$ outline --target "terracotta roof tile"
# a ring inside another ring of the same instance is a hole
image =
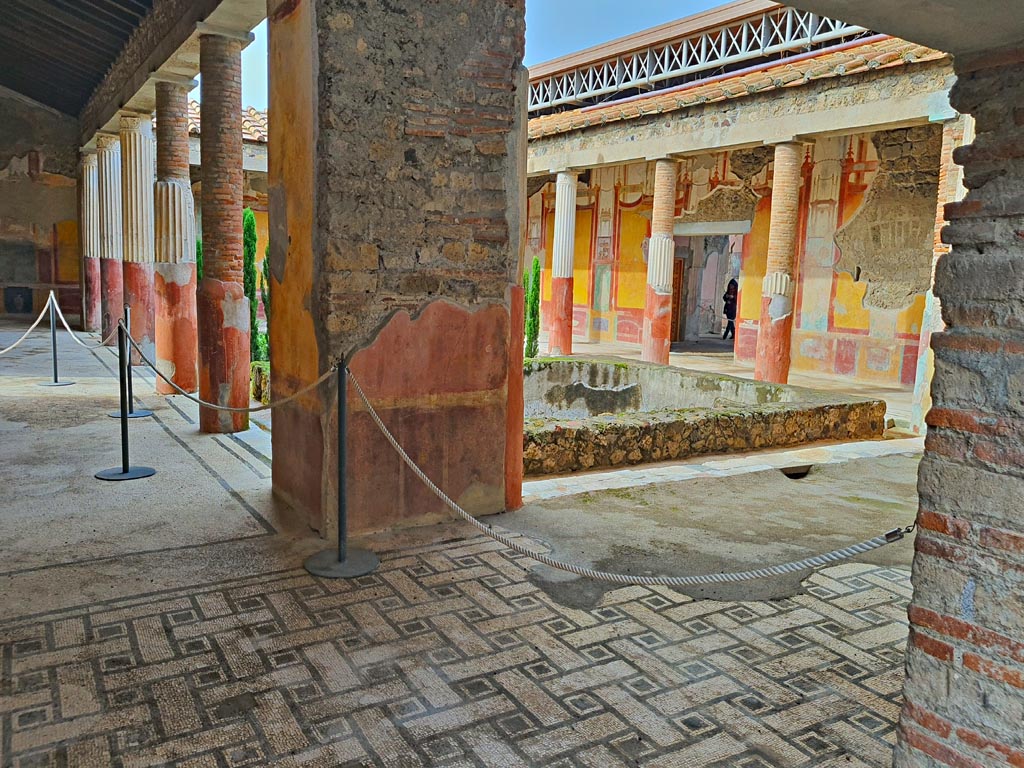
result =
[[[267,112],[249,107],[242,110],[243,141],[257,143],[266,143],[268,139],[268,125]],[[192,100],[189,104],[189,113],[188,118],[190,135],[200,135],[201,110],[199,102]]]
[[[641,116],[684,109],[696,104],[732,99],[781,88],[800,86],[812,80],[843,76],[875,69],[945,59],[948,54],[896,38],[888,37],[880,39],[875,38],[860,45],[836,51],[824,50],[817,56],[781,62],[757,71],[708,82],[699,82],[672,90],[656,92],[628,101],[578,109],[529,119],[529,138],[533,139],[579,129],[588,126],[633,119]]]

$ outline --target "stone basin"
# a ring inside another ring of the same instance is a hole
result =
[[[557,474],[597,468],[657,462],[693,456],[786,447],[821,441],[879,439],[884,435],[885,401],[841,393],[768,383],[701,371],[631,362],[569,358],[528,359],[524,367],[525,426],[524,435],[524,470],[526,475]]]

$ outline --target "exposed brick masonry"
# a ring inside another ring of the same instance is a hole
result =
[[[242,284],[242,251],[243,161],[241,103],[241,45],[239,41],[225,37],[206,35],[201,37],[203,128],[201,136],[202,200],[202,234],[205,277]]]
[[[943,240],[953,248],[936,265],[935,284],[947,329],[931,338],[936,361],[928,435],[919,480],[921,506],[914,572],[914,597],[909,613],[914,636],[908,652],[906,689],[896,761],[900,768],[946,766],[1024,766],[1024,520],[1020,511],[1024,493],[1024,455],[1019,448],[1024,421],[1024,280],[1018,267],[1024,254],[1024,165],[1021,148],[1024,144],[1024,64],[971,71],[960,61],[961,72],[950,98],[955,109],[975,115],[977,132],[973,145],[954,151],[954,160],[964,165],[964,182],[969,191],[963,202],[947,205]]]
[[[189,145],[188,141],[189,121],[188,91],[183,85],[167,82],[156,82],[156,109],[158,117],[156,128],[156,138],[158,146],[157,161],[157,178],[163,180],[174,178],[189,179]]]

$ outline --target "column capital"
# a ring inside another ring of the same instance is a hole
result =
[[[83,166],[88,168],[97,167],[98,165],[97,149],[93,149],[85,148],[81,150],[81,155]]]
[[[244,47],[254,41],[255,37],[253,33],[247,30],[241,30],[225,26],[203,22],[199,22],[196,26],[197,33],[201,36],[221,37],[237,41],[242,43]]]
[[[192,78],[172,73],[166,73],[158,71],[151,74],[149,80],[155,83],[161,83],[186,89],[188,92],[199,86],[198,81]]]
[[[138,113],[130,113],[126,112],[119,115],[119,128],[121,132],[133,132],[142,131],[144,126],[148,123],[152,124],[152,116]]]
[[[103,133],[104,134],[97,134],[96,141],[97,151],[110,151],[116,149],[120,150],[120,140],[119,135]]]

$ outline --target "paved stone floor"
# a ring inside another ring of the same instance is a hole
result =
[[[0,766],[37,766],[415,766],[889,766],[903,673],[909,576],[906,566],[857,561],[815,573],[787,596],[772,600],[701,601],[668,589],[614,588],[586,608],[574,607],[545,586],[534,563],[455,523],[379,535],[365,541],[382,555],[381,570],[356,582],[334,582],[309,576],[298,565],[323,544],[293,527],[271,497],[259,430],[235,441],[198,435],[186,407],[138,390],[160,421],[133,425],[140,453],[164,470],[125,505],[126,488],[94,481],[82,470],[112,463],[114,451],[96,446],[116,425],[94,400],[110,388],[109,352],[67,351],[67,371],[81,383],[64,391],[30,389],[47,364],[43,342],[32,341],[22,355],[0,358],[0,543]],[[51,446],[70,430],[59,454],[81,477],[47,464],[35,445]],[[765,484],[741,461],[717,470],[756,491]],[[101,533],[81,537],[73,549],[61,552],[61,543],[95,519]],[[544,516],[541,501],[523,516],[498,518],[507,527]],[[534,546],[566,553],[555,533],[542,531]],[[60,408],[25,405],[28,392],[60,399]],[[183,491],[172,467],[203,491],[202,501]],[[47,543],[33,531],[33,519],[59,532]],[[0,327],[0,348],[16,336]],[[565,490],[547,503],[565,505]],[[598,487],[587,498],[616,492]]]

